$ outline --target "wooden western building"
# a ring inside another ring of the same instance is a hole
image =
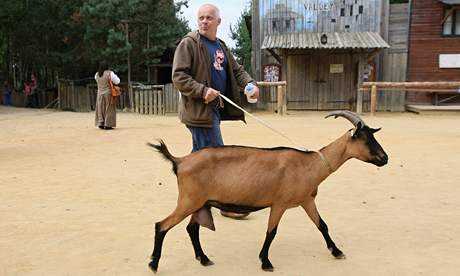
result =
[[[274,65],[279,65],[279,79],[287,81],[287,110],[322,110],[341,109],[354,110],[360,95],[357,93],[359,84],[364,80],[378,80],[378,54],[381,49],[389,48],[389,44],[381,37],[382,19],[385,11],[383,1],[379,0],[253,0],[252,24],[253,58],[253,71],[260,81],[271,77],[269,73]]]
[[[460,0],[418,0],[411,1],[410,14],[410,31],[409,48],[408,71],[408,81],[460,81]],[[430,104],[434,102],[456,103],[460,102],[459,96],[450,94],[441,95],[428,93],[415,93],[407,92],[407,103]]]

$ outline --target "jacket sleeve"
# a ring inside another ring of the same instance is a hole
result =
[[[120,80],[118,76],[112,71],[111,70],[110,78],[111,76],[111,80],[113,84],[118,85],[120,82]]]
[[[203,98],[207,89],[205,85],[198,82],[192,77],[190,73],[193,61],[194,61],[194,52],[197,52],[192,49],[194,46],[191,38],[184,38],[179,44],[175,52],[173,61],[172,74],[172,80],[175,86],[181,93],[183,95],[188,97]]]

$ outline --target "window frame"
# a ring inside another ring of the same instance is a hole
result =
[[[458,29],[456,28],[457,26],[460,22],[460,6],[453,6],[455,7],[449,6],[445,6],[443,9],[443,21],[441,27],[441,36],[444,37],[460,37],[460,28]],[[452,19],[452,25],[450,30],[452,34],[448,34],[444,33],[445,27],[446,22],[449,17],[446,17],[447,13],[454,7],[453,12],[450,16]]]

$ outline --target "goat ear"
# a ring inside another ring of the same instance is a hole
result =
[[[381,130],[381,128],[376,128],[378,129],[371,129],[371,133],[375,133]]]
[[[357,134],[359,130],[357,127],[354,128],[350,130],[350,135],[352,138],[356,138],[357,136]]]

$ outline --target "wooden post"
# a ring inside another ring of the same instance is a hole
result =
[[[157,91],[152,88],[153,94],[153,107],[154,113],[152,114],[157,115],[158,113],[158,98]]]
[[[359,87],[358,86],[357,93],[357,98],[356,113],[358,114],[362,114],[363,97],[363,91],[360,91]]]
[[[57,82],[58,90],[58,110],[61,110],[61,94],[62,90],[61,83],[58,78]]]
[[[283,112],[283,115],[286,115],[287,113],[287,86],[282,86],[283,100],[283,104],[282,108]]]
[[[90,89],[88,83],[86,86],[86,112],[90,112],[91,110],[91,106]]]
[[[165,103],[163,95],[163,91],[162,90],[158,90],[159,94],[159,96],[160,108],[161,108],[159,113],[160,115],[164,115],[165,113],[164,114],[165,106],[164,108],[165,104],[163,103]]]
[[[131,107],[134,112],[138,113],[140,112],[139,109],[139,94],[140,94],[138,90],[134,93],[133,93],[135,97],[134,102],[134,103]]]
[[[358,74],[357,93],[356,114],[362,114],[363,100],[363,93],[360,89],[362,83],[364,68],[364,63],[362,57],[360,57],[358,63]]]
[[[376,108],[377,102],[376,104],[377,98],[377,87],[376,85],[372,85],[371,90],[371,116],[374,116],[375,114]]]
[[[70,106],[71,110],[76,111],[75,106],[75,94],[76,96],[75,90],[74,81],[69,82],[71,83],[71,95],[70,100],[71,98]]]
[[[150,89],[149,92],[149,102],[148,104],[149,108],[149,112],[148,112],[151,116],[153,113],[153,101],[154,93],[152,89]]]
[[[284,115],[283,112],[283,101],[284,103],[283,91],[282,86],[278,85],[277,88],[277,109],[278,115]]]

